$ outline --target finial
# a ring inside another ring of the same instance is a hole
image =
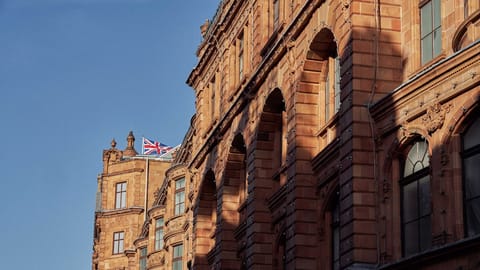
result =
[[[115,140],[116,139],[112,139],[111,144],[112,149],[114,149],[115,148],[117,144]]]
[[[127,137],[127,148],[133,148],[133,143],[134,145],[135,138],[132,131],[130,131]]]
[[[130,131],[127,137],[127,146],[124,151],[124,155],[127,156],[135,156],[138,154],[134,148],[134,144],[135,138],[132,131]]]
[[[210,21],[207,19],[204,24],[201,25],[200,30],[201,28],[201,33],[202,37],[205,37],[206,34],[210,25]]]

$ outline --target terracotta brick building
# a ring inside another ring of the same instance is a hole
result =
[[[131,263],[127,269],[480,269],[480,2],[468,0],[369,0],[318,1],[314,0],[223,0],[214,16],[201,27],[203,39],[197,51],[198,64],[186,80],[196,93],[196,113],[182,145],[157,191],[142,228],[130,252]],[[145,267],[138,268],[140,257],[148,259]],[[162,248],[155,250],[155,243],[162,239]],[[116,247],[112,240],[105,253]],[[164,236],[155,235],[160,227]]]

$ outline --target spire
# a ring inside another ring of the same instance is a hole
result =
[[[134,136],[132,131],[130,131],[127,137],[127,146],[124,151],[124,155],[127,156],[135,156],[138,154],[135,149],[134,146],[135,137]]]

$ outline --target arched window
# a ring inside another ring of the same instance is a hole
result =
[[[466,236],[472,236],[480,234],[480,157],[480,118],[477,118],[462,136],[463,142],[463,167],[464,189],[465,232]]]
[[[430,163],[428,152],[428,143],[425,141],[416,141],[410,149],[405,159],[403,176],[401,181],[402,231],[403,254],[406,256],[420,252],[431,247],[431,202],[430,179],[429,171]]]

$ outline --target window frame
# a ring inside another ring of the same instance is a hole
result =
[[[430,171],[431,167],[431,160],[429,150],[429,143],[425,140],[417,139],[412,142],[406,153],[407,153],[405,157],[402,161],[401,172],[400,174],[401,178],[399,182],[400,202],[400,210],[401,222],[400,220],[401,230],[402,256],[404,257],[420,253],[431,248],[432,246],[432,208],[432,189],[431,184],[432,184]],[[405,168],[408,155],[419,142],[425,142],[426,146],[425,155],[429,157],[428,166],[407,175],[405,175]],[[417,213],[415,217],[407,222],[405,219],[404,211],[405,205],[405,193],[404,188],[412,183],[416,183],[416,193]],[[420,215],[420,203],[422,199],[420,196],[419,188],[420,182],[426,177],[428,177],[429,195],[429,211],[428,215]],[[430,224],[429,233],[430,231],[430,241],[427,247],[423,249],[420,234],[421,220],[428,216]],[[411,239],[407,240],[405,231],[408,224],[415,223],[417,223],[417,231],[418,235],[416,239]],[[407,252],[407,241],[416,241],[417,251],[413,252]]]
[[[325,103],[325,107],[323,112],[326,123],[337,114],[340,109],[341,103],[341,59],[339,55],[335,56],[329,56],[326,60],[326,74],[324,83],[324,87],[325,97],[324,95]]]
[[[216,120],[217,113],[216,111],[216,107],[217,99],[216,101],[217,96],[217,92],[216,75],[213,75],[210,81],[210,115],[212,123]]]
[[[160,217],[155,220],[155,242],[154,246],[155,252],[164,248],[164,218],[162,217]],[[161,222],[161,226],[159,226],[160,220]]]
[[[470,235],[469,228],[468,215],[467,211],[467,207],[472,201],[480,199],[480,195],[474,196],[467,198],[467,190],[466,167],[465,160],[469,158],[476,157],[480,156],[480,143],[469,147],[470,148],[465,148],[465,136],[471,129],[475,125],[480,125],[480,114],[477,110],[474,115],[472,120],[461,134],[461,142],[462,148],[461,152],[462,166],[462,179],[463,199],[464,233],[464,237],[471,237],[475,236],[480,235],[480,230]]]
[[[125,181],[121,182],[119,182],[115,184],[115,206],[114,204],[115,209],[122,209],[126,208],[127,194],[127,182]]]
[[[143,247],[139,249],[139,270],[147,270],[147,262],[148,254],[147,247]]]
[[[420,55],[420,62],[422,66],[427,64],[442,54],[443,47],[442,42],[442,19],[441,12],[442,0],[429,0],[427,1],[422,1],[419,6],[418,13],[419,11],[419,27],[420,25],[419,33]],[[430,29],[425,29],[429,32],[424,34],[423,20],[424,16],[422,15],[424,10],[430,4]],[[438,31],[439,47],[437,52],[437,47],[435,44],[437,29]],[[424,41],[426,42],[430,41],[431,48],[424,49]],[[435,25],[435,18],[438,11],[438,25]],[[435,3],[439,3],[437,9],[435,9]],[[426,57],[426,53],[430,54]]]
[[[124,246],[125,232],[123,231],[118,231],[113,233],[113,241],[112,250],[112,254],[115,255],[122,254],[124,251]]]
[[[239,34],[237,38],[237,65],[238,73],[237,71],[238,80],[239,84],[244,78],[245,58],[245,37],[243,29]]]
[[[331,269],[334,270],[340,269],[340,228],[341,230],[340,221],[340,199],[339,190],[334,191],[334,197],[332,201],[332,204],[330,208],[331,234],[331,250],[332,254],[331,259]]]
[[[185,177],[183,177],[175,180],[175,184],[174,201],[174,215],[180,215],[184,213],[185,211],[185,181],[186,183]],[[178,185],[176,184],[183,180],[183,185],[180,187],[176,186]],[[178,199],[182,199],[179,202]],[[179,194],[183,194],[181,195],[179,197]]]
[[[273,29],[274,33],[280,26],[280,0],[273,0],[272,5],[272,11]]]
[[[172,270],[183,270],[183,263],[184,247],[183,243],[179,243],[172,246]],[[181,251],[179,256],[175,256],[179,254],[177,253],[176,253],[179,247],[181,247]],[[176,268],[175,269],[175,265],[179,263],[180,261],[180,269]]]

